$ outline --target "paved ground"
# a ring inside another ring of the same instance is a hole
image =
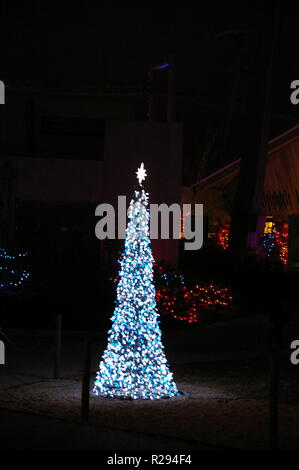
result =
[[[17,449],[24,450],[31,449],[96,450],[159,450],[169,450],[184,449],[193,450],[214,449],[214,447],[182,440],[150,436],[146,434],[130,432],[124,432],[111,429],[101,428],[87,424],[71,423],[56,419],[47,417],[3,410],[0,410],[0,449],[6,449],[10,450]]]
[[[201,328],[189,329],[167,333],[164,337],[168,359],[176,376],[185,383],[197,386],[215,388],[243,400],[264,400],[268,398],[269,382],[269,364],[267,353],[269,328],[267,316],[260,316],[211,325]],[[177,439],[173,437],[158,437],[142,432],[127,432],[85,424],[72,423],[49,417],[0,409],[0,447],[20,448],[113,449],[116,442],[119,449],[179,449],[208,448],[212,441],[199,441],[195,444],[191,439]],[[53,376],[54,342],[52,337],[35,332],[8,332],[5,340],[6,348],[6,366],[0,366],[0,390],[15,390],[25,384],[36,384]],[[105,334],[98,335],[87,333],[64,334],[61,372],[62,378],[81,377],[84,352],[84,337],[96,336],[92,349],[92,370],[94,375],[102,351],[105,346]],[[285,335],[286,348],[281,356],[281,404],[298,407],[299,403],[299,375],[295,367],[290,365],[288,345],[295,339],[299,339],[299,321],[293,317],[286,330]]]

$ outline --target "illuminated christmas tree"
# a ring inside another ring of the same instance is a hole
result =
[[[129,221],[126,231],[125,249],[120,262],[120,269],[116,305],[112,319],[112,327],[109,332],[108,345],[103,355],[94,385],[94,393],[99,396],[135,399],[159,399],[175,396],[179,394],[166,360],[162,343],[156,304],[156,294],[153,279],[153,258],[150,245],[149,226],[148,195],[141,184],[147,174],[142,163],[137,172],[139,184],[135,189],[128,213]]]

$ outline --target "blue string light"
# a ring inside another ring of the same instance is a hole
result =
[[[264,234],[262,241],[263,252],[265,256],[270,257],[273,255],[273,251],[275,250],[276,246],[276,242],[275,233],[266,233],[268,234]]]
[[[4,260],[8,265],[0,265],[0,289],[6,289],[17,288],[21,286],[24,282],[24,281],[28,279],[30,275],[28,271],[24,269],[18,269],[15,267],[12,268],[10,265],[12,261],[14,262],[18,261],[22,258],[26,257],[29,254],[25,253],[21,253],[14,255],[9,254],[4,248],[0,248],[0,260]]]
[[[140,185],[135,191],[128,213],[130,221],[127,228],[124,252],[120,262],[120,271],[117,292],[116,308],[112,317],[112,327],[109,332],[108,345],[102,357],[93,390],[97,396],[133,399],[156,399],[167,398],[179,395],[166,359],[162,343],[156,304],[156,293],[153,278],[153,258],[150,245],[149,228],[148,196]]]

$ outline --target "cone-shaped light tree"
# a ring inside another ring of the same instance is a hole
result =
[[[120,269],[116,305],[112,319],[112,327],[109,332],[108,345],[101,360],[94,386],[94,393],[99,396],[135,399],[158,399],[172,397],[179,394],[168,366],[161,339],[161,331],[159,325],[156,304],[156,294],[153,279],[153,258],[150,243],[149,216],[148,207],[148,195],[141,184],[145,178],[146,172],[142,163],[137,172],[139,184],[135,189],[128,213],[129,221],[126,231],[125,247],[120,263]]]

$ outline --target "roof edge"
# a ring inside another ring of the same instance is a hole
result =
[[[276,137],[270,140],[268,144],[268,152],[273,153],[277,147],[287,143],[290,139],[299,138],[299,122],[298,124]],[[199,181],[192,185],[192,187],[197,186],[205,186],[205,184],[210,183],[220,175],[224,177],[231,172],[238,169],[240,162],[241,158],[240,158],[230,163],[218,170],[203,178]]]

